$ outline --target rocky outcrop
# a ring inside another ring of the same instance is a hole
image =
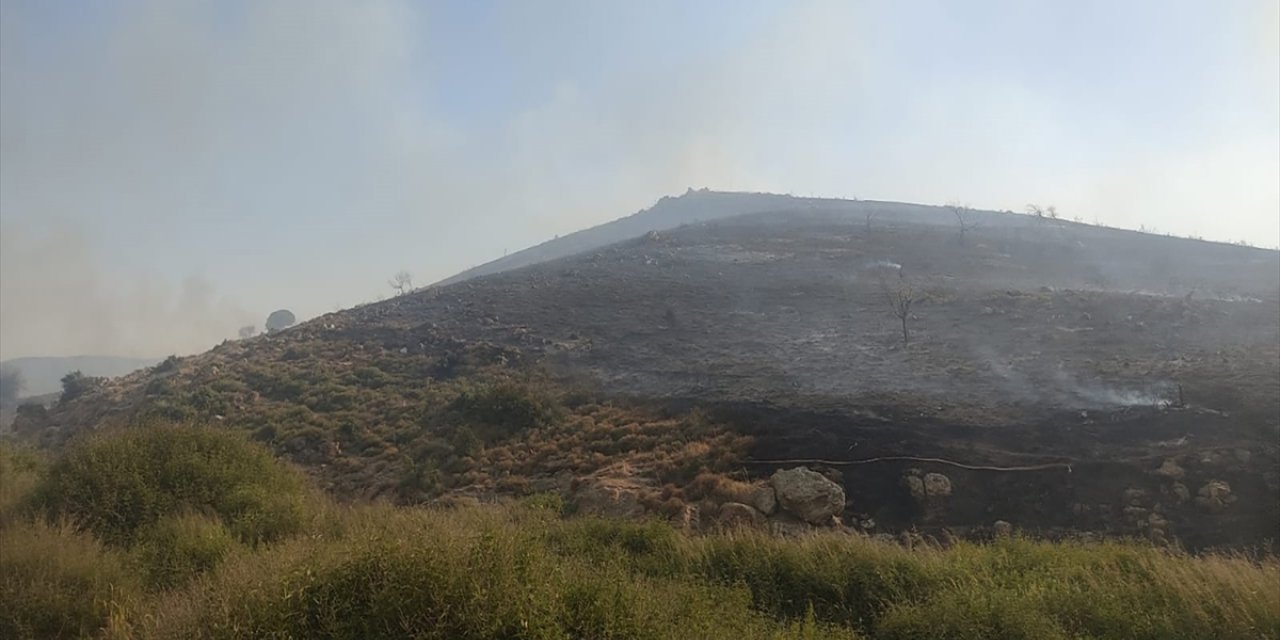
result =
[[[776,495],[777,501],[781,509],[808,523],[816,525],[827,525],[843,512],[845,504],[845,494],[842,487],[821,474],[804,467],[798,467],[790,469],[776,471],[770,481]]]

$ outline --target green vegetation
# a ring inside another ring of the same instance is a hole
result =
[[[142,531],[166,518],[191,512],[210,514],[227,526],[237,539],[250,543],[267,542],[298,532],[305,522],[309,496],[301,475],[278,464],[269,453],[229,430],[192,426],[152,425],[91,436],[73,445],[53,463],[30,497],[30,506],[52,519],[69,519],[109,544],[126,545],[134,542]]]
[[[560,497],[543,493],[515,503],[450,509],[335,504],[307,495],[294,472],[270,459],[265,449],[225,430],[157,425],[105,433],[76,444],[47,464],[28,452],[0,449],[0,637],[29,638],[674,638],[1280,638],[1280,561],[1215,555],[1197,557],[1135,544],[1046,543],[1013,538],[989,544],[914,549],[837,532],[787,540],[747,531],[692,537],[663,524],[567,517]],[[106,517],[108,506],[139,515]]]

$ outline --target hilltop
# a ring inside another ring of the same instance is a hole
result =
[[[843,521],[868,533],[910,530],[980,535],[1000,519],[1037,535],[1140,535],[1197,546],[1266,544],[1280,525],[1277,437],[1280,423],[1280,252],[1075,224],[1046,217],[895,203],[693,192],[633,216],[520,252],[406,296],[327,315],[279,333],[231,343],[90,388],[78,397],[20,419],[16,429],[54,444],[85,428],[146,418],[211,420],[242,429],[304,467],[334,495],[421,502],[557,491],[582,508],[617,515],[660,514],[690,526],[714,518],[725,502],[742,502],[775,469],[805,464],[841,481],[848,495]],[[911,292],[906,335],[885,298]]]

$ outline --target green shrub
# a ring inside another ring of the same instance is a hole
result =
[[[62,391],[60,398],[60,402],[69,402],[87,393],[96,389],[102,385],[105,379],[100,377],[87,376],[78,370],[67,374],[61,379]]]
[[[140,588],[134,575],[117,552],[105,548],[92,537],[65,526],[51,526],[41,522],[20,522],[0,529],[0,637],[20,639],[82,638],[118,623],[139,600]]]
[[[197,604],[161,622],[153,635],[162,638],[432,638],[447,639],[534,638],[653,639],[848,638],[852,635],[815,624],[783,625],[751,610],[749,595],[740,589],[682,580],[635,577],[618,565],[601,566],[552,554],[538,538],[509,522],[473,511],[435,512],[372,510],[360,516],[369,520],[349,526],[344,539],[324,541],[298,540],[275,547],[268,558],[244,557],[232,560],[186,597]]]
[[[141,529],[165,517],[190,512],[210,513],[219,517],[239,540],[252,543],[275,540],[301,529],[310,501],[302,476],[276,461],[267,450],[233,432],[204,426],[153,425],[117,430],[92,436],[73,445],[53,463],[32,496],[32,506],[53,518],[68,517],[110,544],[131,544]]]
[[[450,405],[451,409],[459,413],[464,420],[493,428],[497,437],[507,437],[531,428],[548,425],[553,421],[557,413],[555,405],[551,400],[536,393],[530,388],[512,383],[476,384],[461,391]]]
[[[189,513],[165,517],[140,531],[132,551],[148,587],[152,589],[167,589],[214,568],[237,546],[237,541],[219,518]]]
[[[153,371],[157,373],[164,373],[178,370],[180,359],[175,355],[170,355],[161,362],[154,366]]]
[[[37,486],[41,472],[45,464],[43,456],[37,452],[0,441],[0,528],[6,525],[15,517],[32,490]]]

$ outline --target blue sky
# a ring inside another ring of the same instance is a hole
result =
[[[1084,2],[984,1],[427,2],[306,0],[64,2],[4,0],[0,22],[0,357],[89,353],[152,355],[200,351],[283,306],[307,317],[388,294],[385,279],[403,267],[422,285],[513,250],[642,209],[664,195],[701,186],[1021,209],[1028,203],[1054,204],[1070,218],[1271,246],[1280,243],[1280,7],[1278,0]]]

